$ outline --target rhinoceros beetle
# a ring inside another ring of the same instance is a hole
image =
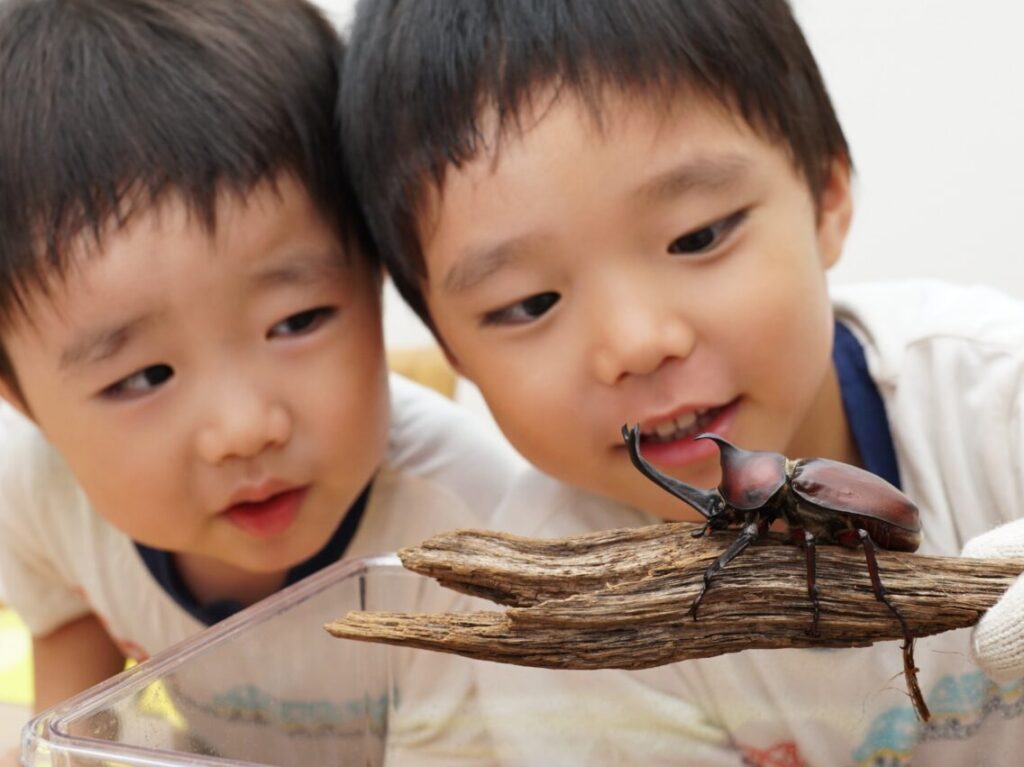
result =
[[[699,434],[695,439],[712,439],[719,447],[722,478],[717,490],[703,490],[661,473],[640,455],[640,426],[621,428],[633,465],[648,478],[699,512],[707,521],[692,534],[698,538],[707,532],[739,527],[741,533],[705,571],[703,586],[689,609],[694,619],[713,578],[732,560],[766,532],[778,518],[786,522],[794,541],[803,547],[806,555],[807,588],[813,611],[811,634],[817,634],[820,610],[815,551],[816,542],[863,548],[875,597],[887,607],[899,621],[904,636],[903,657],[908,684],[917,713],[927,722],[929,713],[917,683],[913,657],[913,639],[903,615],[892,602],[881,581],[875,552],[876,544],[888,550],[913,552],[922,542],[918,508],[901,491],[875,474],[845,463],[823,458],[790,460],[780,453],[742,450],[716,434]]]

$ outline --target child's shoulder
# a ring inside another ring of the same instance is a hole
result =
[[[124,536],[107,522],[92,506],[70,468],[58,450],[49,443],[34,423],[4,401],[0,400],[0,559],[5,551],[22,546],[37,552],[45,551],[65,559],[66,552],[101,541],[107,542]]]
[[[883,401],[904,491],[917,502],[927,523],[923,549],[931,553],[955,554],[967,539],[1015,515],[1024,503],[1024,485],[1011,479],[1019,476],[1024,442],[1024,395],[1019,384],[1024,376],[1024,303],[992,288],[923,280],[848,286],[833,291],[838,320],[847,324],[863,345],[867,366]]]
[[[96,573],[97,542],[110,540],[115,534],[93,510],[66,464],[33,423],[8,404],[0,400],[0,596],[14,607],[34,633],[46,633],[86,610],[82,598],[68,586],[78,572]]]
[[[1001,341],[1016,342],[1024,332],[1024,302],[987,285],[963,285],[928,279],[875,282],[834,286],[831,292],[838,319],[860,324],[877,333],[893,335],[907,342],[940,336],[986,339],[994,343]]]
[[[481,417],[432,389],[412,381],[393,372],[389,378],[391,405],[391,420],[386,461],[391,466],[406,469],[439,468],[462,460],[480,464],[480,468],[490,467],[495,472],[515,471],[522,466],[522,461],[496,429],[490,429]]]
[[[59,454],[46,440],[34,424],[6,402],[0,399],[0,500],[0,506],[12,506],[11,511],[18,511],[22,506],[11,499],[42,499],[76,487],[70,471]]]
[[[389,381],[391,397],[391,421],[387,453],[380,477],[392,483],[398,481],[458,497],[486,519],[504,495],[513,479],[523,467],[523,462],[496,429],[489,428],[481,417],[434,391],[393,373]]]
[[[883,378],[893,377],[904,366],[909,358],[927,356],[937,360],[951,360],[955,357],[962,364],[1004,355],[1024,356],[1024,302],[991,287],[979,285],[958,285],[935,280],[920,279],[847,285],[832,288],[831,292],[837,320],[847,325],[863,344],[876,374]]]

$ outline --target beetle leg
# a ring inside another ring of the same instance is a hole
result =
[[[710,521],[717,514],[723,511],[725,505],[720,495],[715,491],[704,490],[680,481],[660,472],[644,459],[639,450],[640,434],[638,424],[631,429],[624,425],[622,429],[622,435],[627,447],[632,463],[642,474],[671,494],[689,505]]]
[[[913,655],[914,643],[912,637],[909,641],[905,641],[902,647],[905,677],[907,681],[909,693],[915,712],[924,723],[930,720],[930,713],[917,679],[917,668],[915,664]]]
[[[909,692],[915,711],[922,721],[927,722],[931,716],[917,679],[917,670],[913,655],[914,639],[902,614],[891,601],[880,579],[875,551],[875,544],[866,530],[858,529],[857,532],[863,546],[875,595],[878,600],[884,603],[900,622],[904,637],[904,642],[902,647],[905,677],[907,681]]]
[[[908,642],[912,639],[910,633],[909,628],[902,614],[891,601],[888,594],[881,581],[875,552],[876,548],[874,543],[867,531],[859,528],[857,532],[865,554],[874,593],[877,599],[888,607],[899,621],[905,638]]]
[[[725,510],[729,507],[722,506],[709,517],[703,525],[691,532],[691,536],[695,538],[703,537],[709,530],[723,530],[728,528],[729,522]]]
[[[757,517],[756,513],[749,513],[747,517],[747,522],[736,539],[729,546],[706,570],[703,577],[703,586],[690,608],[689,613],[696,621],[698,609],[710,585],[712,579],[733,559],[743,551],[766,531],[768,526],[765,520]]]
[[[806,558],[807,584],[808,596],[812,604],[813,614],[811,634],[817,637],[820,613],[819,590],[816,580],[816,541],[812,534],[804,528],[793,528],[792,534],[797,543],[804,549]]]

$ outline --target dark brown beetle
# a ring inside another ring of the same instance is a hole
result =
[[[821,458],[790,460],[778,453],[742,450],[715,434],[700,434],[695,439],[713,439],[719,447],[722,477],[718,490],[703,490],[661,473],[643,458],[639,450],[640,434],[638,425],[631,430],[623,425],[622,431],[633,465],[648,478],[701,513],[707,522],[693,534],[701,537],[706,531],[740,527],[740,534],[704,573],[704,585],[689,609],[694,618],[713,578],[732,560],[766,532],[777,519],[784,519],[793,537],[806,551],[808,593],[813,609],[812,633],[816,633],[820,613],[819,594],[815,573],[815,542],[863,547],[874,594],[898,618],[904,634],[904,665],[915,709],[925,721],[929,715],[916,681],[912,652],[913,639],[903,616],[891,601],[880,579],[875,551],[876,544],[890,550],[914,552],[922,541],[918,508],[897,488],[870,472],[848,464]]]

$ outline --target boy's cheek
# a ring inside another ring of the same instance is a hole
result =
[[[431,297],[429,288],[424,288],[427,299],[427,309],[430,315],[430,321],[433,325],[432,333],[447,362],[456,373],[474,383],[471,363],[474,355],[471,347],[467,342],[471,329],[467,322],[456,319],[448,306]]]
[[[440,335],[435,333],[435,338],[448,365],[459,375],[468,378],[468,376],[460,360],[451,350],[448,345]]]

